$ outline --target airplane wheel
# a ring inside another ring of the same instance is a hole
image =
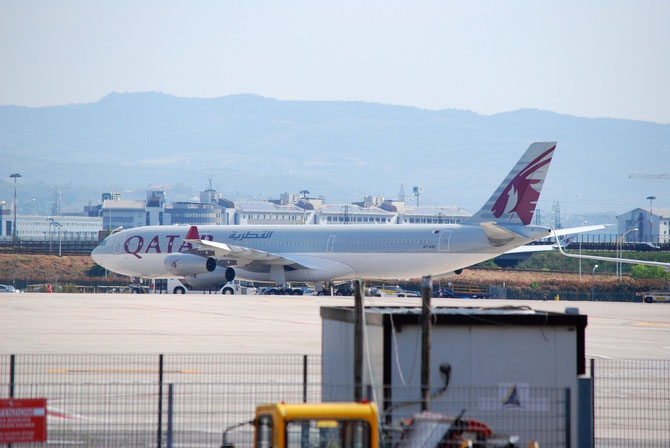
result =
[[[178,286],[174,288],[173,293],[176,294],[185,294],[185,289],[183,287],[179,286]]]

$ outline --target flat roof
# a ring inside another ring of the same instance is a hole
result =
[[[433,325],[516,325],[527,326],[548,325],[571,326],[582,328],[587,327],[587,316],[575,313],[565,313],[535,310],[527,306],[503,306],[499,307],[435,307],[432,311],[434,316]],[[367,324],[380,325],[389,324],[391,316],[396,327],[404,325],[420,325],[422,312],[421,307],[395,307],[386,306],[382,307],[365,307]],[[321,308],[320,316],[324,319],[347,322],[354,322],[354,307],[332,307],[326,306]]]

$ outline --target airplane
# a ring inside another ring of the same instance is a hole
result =
[[[141,278],[182,278],[184,283],[221,284],[236,279],[274,283],[280,285],[295,282],[314,284],[361,279],[393,280],[458,273],[464,268],[488,260],[537,240],[551,236],[553,231],[547,227],[530,224],[556,147],[556,142],[534,142],[527,150],[481,209],[461,224],[428,224],[317,226],[252,225],[248,226],[203,225],[199,226],[149,226],[119,231],[108,236],[91,254],[95,262],[113,272]]]

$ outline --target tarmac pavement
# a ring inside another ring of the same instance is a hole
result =
[[[345,297],[289,296],[228,296],[203,294],[171,295],[93,294],[63,294],[24,293],[0,295],[0,353],[53,353],[252,353],[275,354],[321,354],[321,320],[319,312],[321,306],[353,306],[353,299]],[[641,303],[447,299],[433,299],[433,306],[528,306],[534,309],[563,312],[566,307],[575,307],[588,316],[586,335],[586,357],[633,359],[670,359],[670,303],[645,304]],[[366,306],[420,306],[420,298],[367,298]]]

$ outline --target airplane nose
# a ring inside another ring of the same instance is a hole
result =
[[[101,245],[99,245],[95,247],[91,253],[91,257],[94,261],[97,264],[104,267],[102,261],[103,260],[102,251]]]
[[[90,254],[92,259],[93,259],[97,264],[100,257],[99,256],[99,252],[100,245],[96,246]]]

